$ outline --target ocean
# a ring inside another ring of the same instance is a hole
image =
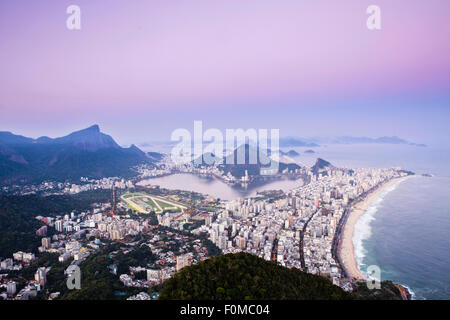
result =
[[[421,174],[432,174],[433,177],[416,176],[399,183],[384,191],[372,204],[356,225],[353,239],[357,261],[362,272],[370,265],[380,266],[382,280],[390,280],[408,287],[413,294],[413,299],[450,299],[450,147],[421,147],[406,145],[374,145],[331,145],[314,148],[315,154],[304,153],[306,148],[282,148],[286,151],[293,149],[301,154],[294,159],[301,164],[311,166],[319,156],[339,167],[400,167]],[[175,177],[164,177],[156,181],[163,187],[184,189],[188,188],[193,191],[204,192],[227,199],[251,196],[258,190],[275,188],[288,189],[294,187],[295,182],[285,181],[250,190],[233,189],[229,186],[220,182],[194,177],[184,177],[181,181]]]
[[[414,176],[383,191],[356,224],[353,240],[357,262],[363,274],[369,265],[378,265],[381,270],[381,280],[390,280],[408,287],[414,299],[450,299],[450,149],[427,147],[380,145],[354,145],[338,146],[334,145],[326,148],[319,148],[314,156],[319,156],[336,165],[355,167],[387,167],[398,166],[419,173],[430,173],[433,177]]]

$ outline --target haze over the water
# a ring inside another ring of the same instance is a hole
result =
[[[168,139],[172,130],[181,127],[192,129],[193,120],[203,120],[206,127],[229,128],[280,128],[282,136],[349,135],[366,136],[397,136],[420,143],[448,142],[448,130],[450,91],[450,38],[449,1],[423,0],[376,1],[382,9],[382,30],[371,32],[366,27],[366,1],[296,1],[292,0],[206,1],[104,1],[76,0],[82,11],[82,30],[70,32],[66,27],[66,9],[73,1],[27,1],[3,0],[0,4],[0,29],[8,32],[0,32],[0,129],[34,137],[44,135],[55,137],[98,123],[121,144],[126,144]]]

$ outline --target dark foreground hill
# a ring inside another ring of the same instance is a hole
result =
[[[247,299],[258,300],[401,300],[411,297],[404,294],[404,288],[389,281],[383,281],[379,290],[369,290],[365,283],[356,283],[353,292],[349,293],[337,286],[333,285],[331,281],[324,277],[303,272],[298,269],[283,267],[274,262],[267,261],[254,255],[242,252],[235,254],[228,254],[211,258],[189,267],[184,268],[164,283],[160,295],[160,299],[165,300],[243,300]]]
[[[237,253],[224,255],[208,259],[197,264],[183,269],[165,283],[160,294],[160,299],[207,299],[231,299],[235,300],[248,299],[278,300],[283,299],[299,300],[334,299],[352,299],[351,295],[333,284],[326,278],[319,276],[305,273],[297,269],[289,269],[247,253]]]

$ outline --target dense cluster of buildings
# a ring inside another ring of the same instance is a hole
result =
[[[161,229],[156,225],[151,225],[151,220],[146,216],[111,215],[109,202],[95,205],[91,210],[77,213],[71,212],[62,216],[49,217],[37,216],[36,218],[45,224],[35,232],[41,239],[41,245],[37,248],[39,253],[57,253],[59,262],[71,261],[66,270],[66,275],[70,275],[71,265],[79,266],[91,254],[97,251],[101,246],[105,245],[103,240],[119,241],[124,244],[124,251],[128,252],[134,249],[134,240],[137,235],[145,234],[147,240],[145,242],[156,259],[151,264],[140,266],[129,266],[129,273],[117,275],[125,286],[146,288],[163,282],[182,268],[208,258],[208,250],[197,237],[165,229]],[[35,278],[27,282],[24,288],[17,292],[17,283],[8,278],[8,274],[2,272],[19,271],[36,260],[36,254],[18,251],[12,257],[0,261],[0,286],[7,290],[0,296],[4,299],[28,299],[37,295],[46,286],[46,276],[51,268],[37,267]],[[170,215],[160,215],[158,221],[170,228],[170,223],[164,220]],[[146,279],[137,279],[133,276],[138,272],[146,272]],[[117,267],[113,263],[109,268],[112,273],[117,274]],[[138,299],[147,297],[141,294],[134,298]],[[180,211],[174,215],[181,215]],[[51,295],[56,297],[57,292]]]
[[[147,288],[161,283],[168,279],[183,268],[208,258],[208,251],[206,247],[202,245],[201,240],[182,234],[175,232],[166,232],[154,227],[152,230],[147,233],[150,237],[145,243],[155,256],[155,261],[149,264],[142,266],[129,266],[130,274],[120,274],[120,279],[125,286]],[[139,272],[146,272],[146,279],[136,279],[133,275]]]
[[[159,297],[158,293],[155,293],[149,294],[145,292],[141,292],[136,295],[132,296],[126,299],[129,300],[155,300]]]
[[[0,270],[2,274],[0,274],[0,287],[7,289],[0,294],[0,298],[7,299],[13,298],[17,300],[27,300],[31,297],[35,297],[38,293],[45,285],[47,280],[46,276],[52,267],[39,267],[36,271],[33,279],[30,281],[18,292],[18,283],[8,278],[8,273],[3,273],[4,272],[19,271],[28,266],[37,258],[33,253],[29,253],[20,251],[13,254],[13,258],[7,258],[0,262]]]
[[[59,262],[71,261],[70,265],[79,265],[91,254],[103,245],[101,239],[119,241],[132,247],[134,238],[142,233],[147,236],[145,243],[156,257],[154,262],[140,266],[129,266],[129,273],[117,274],[117,266],[113,263],[109,268],[125,286],[147,288],[161,283],[183,268],[208,258],[208,250],[195,235],[206,234],[212,242],[225,253],[245,251],[270,261],[276,261],[284,266],[298,268],[310,273],[324,275],[348,291],[351,287],[336,256],[336,241],[340,225],[352,202],[373,188],[392,178],[407,174],[398,168],[384,169],[343,169],[328,167],[316,172],[303,170],[305,184],[287,192],[266,192],[252,198],[224,201],[206,211],[190,209],[177,212],[167,212],[157,215],[157,225],[145,216],[111,215],[111,203],[96,204],[90,211],[76,213],[70,212],[63,216],[49,217],[35,217],[45,224],[35,232],[42,239],[38,252],[57,253]],[[44,190],[50,190],[65,193],[76,193],[89,190],[118,188],[125,189],[135,187],[131,181],[114,178],[106,178],[99,180],[82,179],[80,185],[45,183],[36,190],[24,190],[31,193]],[[27,299],[36,295],[46,284],[46,276],[50,268],[38,267],[34,277],[17,293],[17,282],[8,280],[7,274],[0,274],[0,285],[6,289],[1,294],[4,299]],[[168,174],[174,170],[219,176],[224,180],[234,181],[234,177],[226,175],[215,166],[201,168],[185,165],[180,168],[167,165],[159,168],[151,168],[144,166],[138,168],[141,178]],[[18,252],[0,262],[0,271],[19,271],[37,258],[31,253]],[[156,298],[142,291],[129,300],[147,300]],[[191,236],[176,230],[183,230],[186,223],[196,225]],[[145,278],[134,276],[138,273],[145,273]],[[48,235],[50,228],[56,231]],[[54,298],[59,293],[53,293]]]
[[[277,261],[284,266],[300,268],[308,272],[329,277],[336,284],[348,289],[348,281],[343,275],[341,267],[333,254],[333,244],[337,227],[350,201],[356,199],[365,192],[386,181],[405,174],[396,168],[390,169],[356,169],[352,170],[332,168],[316,174],[310,174],[310,183],[275,198],[263,198],[241,199],[226,202],[224,209],[207,219],[206,224],[193,232],[207,232],[211,241],[215,243],[224,253],[244,251],[257,255],[267,260]]]
[[[90,179],[81,177],[79,183],[63,182],[45,181],[37,185],[17,185],[3,186],[1,190],[2,193],[7,194],[25,195],[32,194],[55,195],[70,194],[76,194],[81,192],[102,189],[110,189],[114,186],[119,189],[133,188],[134,184],[132,180],[128,180],[115,177],[111,177],[99,179]]]

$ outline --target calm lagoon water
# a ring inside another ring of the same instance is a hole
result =
[[[239,185],[231,186],[214,177],[193,175],[188,173],[180,173],[162,177],[149,179],[140,182],[140,184],[147,184],[158,185],[163,188],[193,191],[209,195],[219,199],[230,200],[240,198],[251,197],[256,196],[257,191],[272,190],[280,190],[287,191],[302,186],[303,182],[301,179],[295,180],[286,179],[280,180],[268,180],[266,183],[262,182],[254,183],[247,187]]]

